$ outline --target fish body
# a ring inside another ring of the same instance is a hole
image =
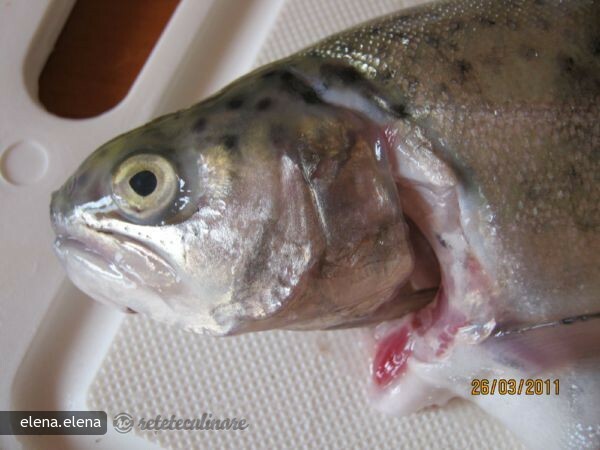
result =
[[[211,98],[118,137],[93,153],[53,198],[50,212],[57,235],[56,250],[74,283],[94,297],[197,332],[229,334],[277,328],[316,329],[383,323],[373,328],[373,391],[379,408],[394,413],[405,413],[458,396],[471,398],[514,430],[532,448],[600,448],[600,274],[600,1],[457,1],[429,4],[363,24],[241,78]],[[533,377],[561,380],[563,391],[555,396],[471,396],[472,379],[524,379]]]

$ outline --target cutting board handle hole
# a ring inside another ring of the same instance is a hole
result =
[[[38,82],[39,99],[46,109],[57,116],[69,118],[88,118],[97,116],[117,106],[126,96],[180,0],[77,0],[41,72]]]

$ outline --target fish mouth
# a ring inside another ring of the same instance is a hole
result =
[[[63,221],[54,227],[57,234],[53,245],[55,253],[66,270],[69,277],[78,288],[92,297],[126,312],[140,310],[139,299],[141,295],[162,298],[161,290],[173,285],[177,279],[173,266],[154,250],[144,243],[125,235],[106,230],[102,230],[86,225],[80,230],[68,230]]]
[[[127,307],[114,299],[120,298],[110,294],[103,286],[119,284],[120,288],[129,290],[135,287],[136,283],[129,278],[127,274],[116,266],[109,257],[95,249],[86,242],[70,236],[57,236],[54,242],[54,251],[64,267],[69,277],[78,288],[87,294],[100,301],[125,311]]]

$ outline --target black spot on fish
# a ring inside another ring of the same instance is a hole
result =
[[[224,135],[222,141],[224,146],[229,150],[233,150],[237,145],[238,141],[238,137],[235,135]]]
[[[315,91],[311,89],[312,90],[306,91],[301,94],[303,99],[306,103],[312,104],[316,104],[321,102],[321,100]]]
[[[468,61],[464,60],[458,60],[456,64],[461,73],[465,74],[469,72],[472,68],[471,64]]]
[[[284,71],[280,76],[281,80],[287,83],[293,82],[292,81],[297,78],[293,75],[293,74],[288,71]]]
[[[410,117],[410,114],[408,113],[406,105],[402,103],[396,103],[398,104],[391,105],[390,108],[393,113],[398,117],[402,119],[406,119],[406,118]]]
[[[483,25],[489,27],[495,26],[496,25],[496,21],[490,18],[486,17],[480,17],[479,22]]]
[[[205,130],[207,123],[207,122],[206,118],[202,117],[200,117],[194,124],[192,128],[194,132],[199,133]]]
[[[459,83],[462,84],[465,82],[468,76],[472,70],[472,65],[466,60],[462,59],[456,61],[455,65],[457,69],[459,77]]]
[[[463,28],[463,23],[459,21],[454,21],[449,24],[449,28],[448,28],[451,33],[454,33],[458,31]]]
[[[370,31],[371,35],[377,36],[378,35],[381,33],[381,27],[377,26],[374,26]]]
[[[261,78],[267,79],[272,77],[278,73],[277,70],[273,69],[262,74]]]
[[[363,79],[362,75],[353,67],[345,67],[337,72],[338,77],[345,83],[354,83],[359,81]]]
[[[538,51],[534,48],[524,45],[519,48],[519,55],[523,58],[528,61],[532,60],[538,56]]]
[[[363,80],[363,76],[354,67],[348,66],[339,66],[328,64],[326,64],[321,67],[321,73],[325,76],[331,76],[336,78],[346,84],[352,84]]]
[[[401,40],[406,39],[409,37],[408,33],[401,31],[395,31],[391,33],[392,38],[396,40]]]
[[[260,111],[263,111],[269,109],[272,103],[272,101],[270,98],[266,97],[259,100],[259,101],[256,105],[256,109]]]
[[[420,84],[420,82],[418,78],[417,77],[407,76],[406,77],[406,81],[408,81],[408,90],[409,92],[413,92],[417,89]]]
[[[447,48],[452,51],[457,51],[459,47],[457,42],[455,40],[451,39],[447,39],[444,43]],[[445,59],[445,54],[444,57]]]
[[[227,102],[227,106],[228,108],[233,110],[238,109],[243,105],[244,101],[245,100],[241,97],[235,97]]]
[[[576,65],[575,61],[571,56],[565,55],[559,55],[557,58],[560,70],[566,74],[571,75],[575,74],[576,69]]]
[[[396,72],[392,69],[387,69],[382,72],[381,73],[381,77],[385,80],[389,80],[395,77]]]
[[[285,146],[286,140],[286,129],[280,124],[276,124],[271,127],[269,131],[269,137],[271,142],[276,149],[281,149]]]
[[[541,17],[535,17],[534,22],[535,26],[540,29],[546,31],[550,29],[550,25],[549,22]]]
[[[137,314],[138,312],[131,308],[127,307],[126,307],[124,311],[125,313],[130,314]]]
[[[434,36],[430,35],[426,35],[424,39],[425,42],[430,46],[436,49],[439,47],[439,43],[440,43],[438,38]]]
[[[507,27],[512,30],[516,30],[518,29],[518,25],[517,22],[511,19],[507,19],[506,24]]]
[[[572,182],[578,182],[579,180],[579,175],[574,165],[570,163],[570,167],[568,175]]]
[[[283,83],[284,89],[289,92],[300,96],[306,103],[311,104],[322,103],[320,98],[314,89],[302,80],[293,74],[287,71],[286,71],[281,74],[281,79]]]

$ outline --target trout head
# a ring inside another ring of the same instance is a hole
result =
[[[90,296],[197,332],[228,334],[272,328],[330,328],[362,321],[395,295],[413,271],[413,257],[397,191],[388,167],[384,134],[371,120],[351,110],[328,103],[306,78],[285,65],[264,68],[239,80],[211,98],[188,109],[161,118],[110,141],[94,152],[52,198],[51,216],[56,235],[55,249],[73,282]]]

